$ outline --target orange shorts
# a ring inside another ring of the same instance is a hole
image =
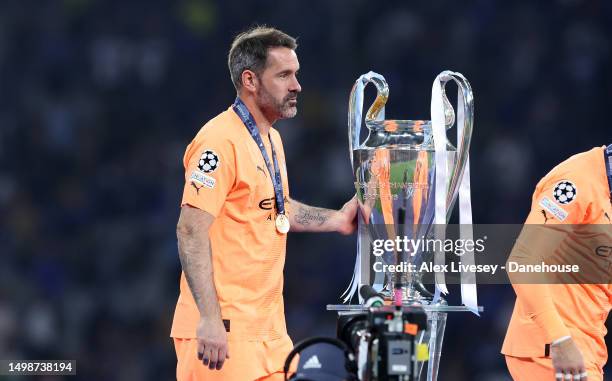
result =
[[[526,358],[510,356],[506,355],[505,357],[508,369],[514,381],[531,381],[535,380],[540,381],[555,381],[555,376],[551,358],[544,357],[534,358]],[[595,365],[587,365],[588,381],[603,381],[603,371]]]
[[[197,356],[197,339],[190,339],[173,338],[177,359],[177,368],[176,373],[177,381],[284,381],[282,369],[286,356],[292,348],[292,343],[288,338],[265,342],[229,341],[228,346],[230,358],[226,360],[221,370],[211,370],[200,361]]]

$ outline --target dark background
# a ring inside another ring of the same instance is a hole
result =
[[[471,153],[474,218],[475,223],[521,223],[527,214],[534,184],[553,166],[570,155],[612,142],[610,135],[612,3],[604,1],[437,1],[417,2],[348,0],[320,1],[152,1],[142,2],[85,0],[31,1],[0,1],[0,359],[77,359],[79,380],[168,380],[174,377],[175,356],[169,334],[180,274],[175,233],[183,182],[182,155],[187,144],[206,121],[230,105],[235,95],[225,62],[232,37],[250,25],[266,23],[299,38],[301,95],[298,117],[276,124],[284,139],[292,197],[310,204],[337,209],[354,194],[347,145],[347,111],[349,90],[357,77],[371,69],[385,76],[390,85],[389,119],[428,119],[432,80],[445,68],[464,73],[474,88],[476,115]],[[336,301],[352,277],[356,238],[333,235],[291,234],[288,244],[285,293],[287,324],[294,341],[315,334],[333,335],[335,316],[324,307]],[[440,380],[509,380],[500,350],[515,297],[510,286],[479,286],[480,302],[486,309],[480,318],[467,313],[449,315]],[[450,300],[457,304],[460,292],[454,288]],[[374,96],[370,88],[365,107]]]

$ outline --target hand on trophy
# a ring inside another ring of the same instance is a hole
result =
[[[341,209],[336,212],[334,216],[336,229],[335,230],[341,234],[346,235],[352,234],[356,230],[357,224],[357,213],[358,207],[357,198],[355,194],[349,201],[345,203]]]

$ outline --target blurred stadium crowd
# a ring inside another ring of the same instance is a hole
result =
[[[521,223],[529,208],[533,186],[552,166],[574,153],[612,142],[609,123],[612,106],[612,3],[601,0],[514,1],[510,2],[473,1],[383,2],[351,0],[297,2],[184,0],[135,2],[83,0],[31,1],[8,0],[0,2],[0,359],[77,359],[78,380],[172,380],[175,361],[169,330],[178,291],[179,266],[175,230],[183,181],[182,155],[187,144],[203,123],[231,104],[235,95],[225,62],[232,36],[254,23],[273,25],[299,38],[301,94],[298,117],[277,124],[284,139],[292,196],[309,204],[337,208],[353,194],[346,128],[348,94],[355,79],[371,69],[384,75],[391,86],[387,118],[428,120],[431,82],[444,68],[462,72],[471,82],[475,94],[476,114],[471,163],[475,223]],[[335,314],[325,311],[325,304],[335,303],[350,279],[354,263],[355,237],[291,234],[285,272],[285,299],[288,328],[295,341],[314,334],[334,335]],[[449,316],[440,380],[509,380],[499,351],[514,300],[511,286],[480,286],[480,302],[486,309],[481,318],[462,313]]]

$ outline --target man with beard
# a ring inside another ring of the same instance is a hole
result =
[[[283,380],[282,366],[293,345],[286,331],[282,291],[287,231],[336,232],[347,234],[354,232],[357,203],[355,197],[337,211],[308,206],[291,199],[289,195],[284,153],[280,134],[271,126],[279,119],[295,117],[297,110],[297,95],[302,90],[296,76],[299,69],[295,39],[276,29],[264,27],[256,27],[237,36],[231,46],[228,62],[231,77],[238,94],[234,104],[206,124],[187,148],[184,158],[185,183],[177,233],[179,253],[183,270],[180,285],[181,292],[177,304],[171,333],[177,354],[177,380]]]

